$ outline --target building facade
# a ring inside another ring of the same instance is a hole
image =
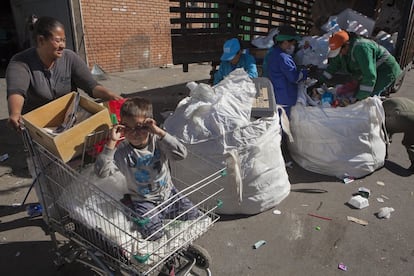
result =
[[[77,21],[81,21],[83,26],[83,40],[86,57],[89,65],[97,64],[107,72],[115,72],[163,66],[172,63],[169,7],[171,3],[167,0],[124,0],[120,1],[102,0],[78,0],[80,12]],[[78,33],[77,41],[80,38]]]
[[[27,29],[26,19],[33,14],[37,16],[51,16],[56,18],[65,25],[67,40],[67,48],[74,50],[86,61],[91,68],[96,64],[106,72],[116,72],[164,66],[172,63],[171,39],[170,6],[175,4],[167,0],[41,0],[18,0],[10,1],[10,5],[4,7],[9,10],[4,12],[4,18],[12,18],[6,14],[12,14],[18,42],[21,50],[29,35]]]

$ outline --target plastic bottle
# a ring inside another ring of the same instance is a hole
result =
[[[333,94],[327,91],[325,91],[322,96],[321,101],[322,107],[331,107],[331,105],[333,101]]]
[[[32,204],[27,207],[27,213],[29,216],[30,217],[34,217],[42,215],[43,208],[42,207],[40,203],[36,203],[38,204]]]

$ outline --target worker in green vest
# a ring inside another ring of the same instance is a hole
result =
[[[323,77],[326,80],[332,79],[334,73],[341,71],[350,74],[359,81],[359,89],[355,96],[359,101],[373,95],[380,95],[393,85],[402,72],[399,65],[393,56],[383,47],[372,40],[361,37],[354,33],[351,33],[341,30],[332,35],[329,39],[329,47],[330,49],[328,54],[329,64],[327,68],[323,73]]]

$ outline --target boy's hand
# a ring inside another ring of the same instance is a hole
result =
[[[161,138],[163,138],[166,134],[166,132],[162,129],[158,127],[155,120],[151,118],[146,118],[143,123],[143,125],[147,127],[149,132],[159,136]]]
[[[123,137],[122,135],[122,131],[124,127],[123,125],[118,125],[120,124],[113,126],[113,129],[112,127],[109,139],[110,138],[107,143],[107,147],[111,148],[109,149],[114,149],[118,141]]]

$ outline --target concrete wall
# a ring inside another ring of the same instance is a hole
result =
[[[168,0],[125,0],[121,1],[97,0],[85,0],[80,2],[80,5],[84,27],[84,40],[86,48],[87,60],[90,66],[97,64],[107,72],[116,72],[147,68],[157,67],[172,63],[170,29],[171,31],[169,8],[170,4]]]

